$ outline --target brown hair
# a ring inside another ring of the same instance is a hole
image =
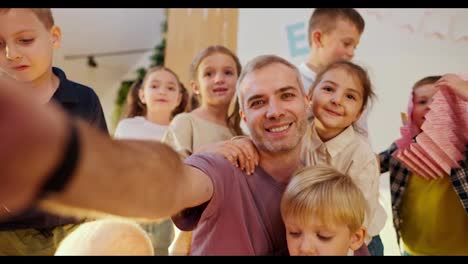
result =
[[[351,62],[342,60],[330,64],[327,67],[317,74],[317,76],[315,80],[311,86],[309,93],[309,97],[312,98],[314,89],[322,79],[325,73],[329,71],[334,69],[341,68],[345,70],[359,81],[363,89],[363,103],[361,109],[362,112],[367,105],[370,99],[372,101],[376,96],[373,90],[371,82],[368,74],[366,70],[360,66]]]
[[[322,79],[325,73],[329,71],[334,69],[341,68],[345,70],[356,79],[359,81],[363,89],[363,102],[360,111],[362,112],[367,107],[369,100],[373,101],[376,96],[373,89],[369,76],[366,70],[360,66],[349,61],[341,60],[342,61],[337,61],[329,65],[318,74],[309,91],[309,98],[313,98],[313,93],[315,88]],[[354,129],[360,133],[365,133],[362,128],[353,123]]]
[[[421,79],[414,84],[412,88],[412,91],[416,90],[418,87],[429,84],[433,84],[439,80],[442,76],[438,75],[433,75],[435,76],[428,76]]]
[[[190,75],[192,80],[198,82],[197,78],[198,70],[199,66],[204,59],[209,56],[213,54],[220,53],[230,56],[234,61],[236,65],[237,77],[241,73],[242,67],[240,62],[237,56],[229,49],[224,46],[220,45],[212,45],[200,51],[194,58],[190,66]],[[243,135],[240,125],[241,118],[239,114],[239,105],[237,100],[234,96],[233,101],[231,109],[232,109],[228,115],[226,121],[231,132],[236,135]],[[197,95],[193,94],[190,100],[191,105],[190,109],[192,110],[200,105],[200,99]]]
[[[142,103],[139,97],[139,91],[144,85],[148,79],[151,74],[158,71],[166,71],[172,74],[176,78],[178,85],[179,91],[181,94],[181,100],[178,106],[173,110],[171,114],[171,118],[180,113],[185,111],[188,101],[188,93],[186,89],[180,81],[176,73],[170,69],[166,67],[162,66],[157,66],[149,69],[146,73],[144,79],[138,78],[133,84],[127,96],[127,110],[126,117],[128,118],[138,116],[145,116],[147,110],[146,105]]]
[[[361,15],[355,9],[351,8],[316,8],[309,19],[308,32],[309,45],[311,46],[311,35],[314,30],[319,29],[325,33],[327,33],[335,29],[337,20],[339,19],[343,19],[348,21],[355,25],[361,35],[364,30],[365,26],[365,22]]]
[[[33,12],[36,16],[43,24],[48,30],[52,28],[55,25],[54,20],[51,9],[49,8],[26,8]],[[9,12],[12,8],[0,8],[0,13],[5,13]]]

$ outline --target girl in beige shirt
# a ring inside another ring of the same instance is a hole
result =
[[[200,106],[189,113],[184,113],[177,116],[172,120],[166,133],[162,140],[174,148],[184,158],[192,154],[204,145],[230,139],[234,136],[242,134],[240,126],[240,119],[237,102],[234,97],[236,84],[237,79],[241,71],[241,65],[236,55],[230,50],[223,46],[209,46],[198,53],[195,57],[191,65],[191,78],[190,85],[195,96],[197,96],[200,102]],[[192,232],[180,232],[180,230],[176,230],[176,238],[170,248],[170,255],[188,255],[190,251],[191,237]]]

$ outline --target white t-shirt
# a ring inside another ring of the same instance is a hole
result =
[[[308,94],[312,84],[315,80],[317,75],[313,70],[309,68],[305,62],[304,62],[300,64],[298,68],[300,72],[302,81],[304,86],[304,91]],[[368,130],[368,126],[367,122],[370,103],[371,102],[368,102],[368,106],[364,110],[361,116],[357,122],[356,123],[359,129],[359,131],[358,132],[364,136],[369,139]]]
[[[298,68],[300,72],[304,88],[304,91],[308,94],[312,84],[316,78],[316,73],[309,68],[306,64],[305,62],[304,62],[300,64]]]
[[[150,140],[161,141],[162,138],[166,131],[168,126],[159,125],[154,123],[147,120],[141,116],[136,117],[123,119],[119,122],[114,134],[114,138],[127,139],[137,139]]]

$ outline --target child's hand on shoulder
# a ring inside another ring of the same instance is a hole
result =
[[[253,174],[255,168],[259,163],[259,154],[255,146],[250,138],[246,136],[237,136],[229,140],[222,141],[205,145],[199,148],[195,153],[212,153],[223,156],[225,158],[230,161],[232,165],[240,168],[240,169],[245,171],[247,175]]]

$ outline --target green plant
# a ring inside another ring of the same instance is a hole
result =
[[[136,69],[137,78],[123,81],[122,82],[117,92],[117,97],[116,97],[114,110],[112,116],[112,124],[113,128],[115,128],[122,115],[123,109],[126,103],[127,96],[131,86],[136,80],[145,76],[147,69],[143,68]],[[159,66],[164,65],[166,43],[167,21],[162,21],[161,26],[162,38],[160,43],[156,46],[155,46],[153,55],[151,55],[150,60],[150,67]]]

